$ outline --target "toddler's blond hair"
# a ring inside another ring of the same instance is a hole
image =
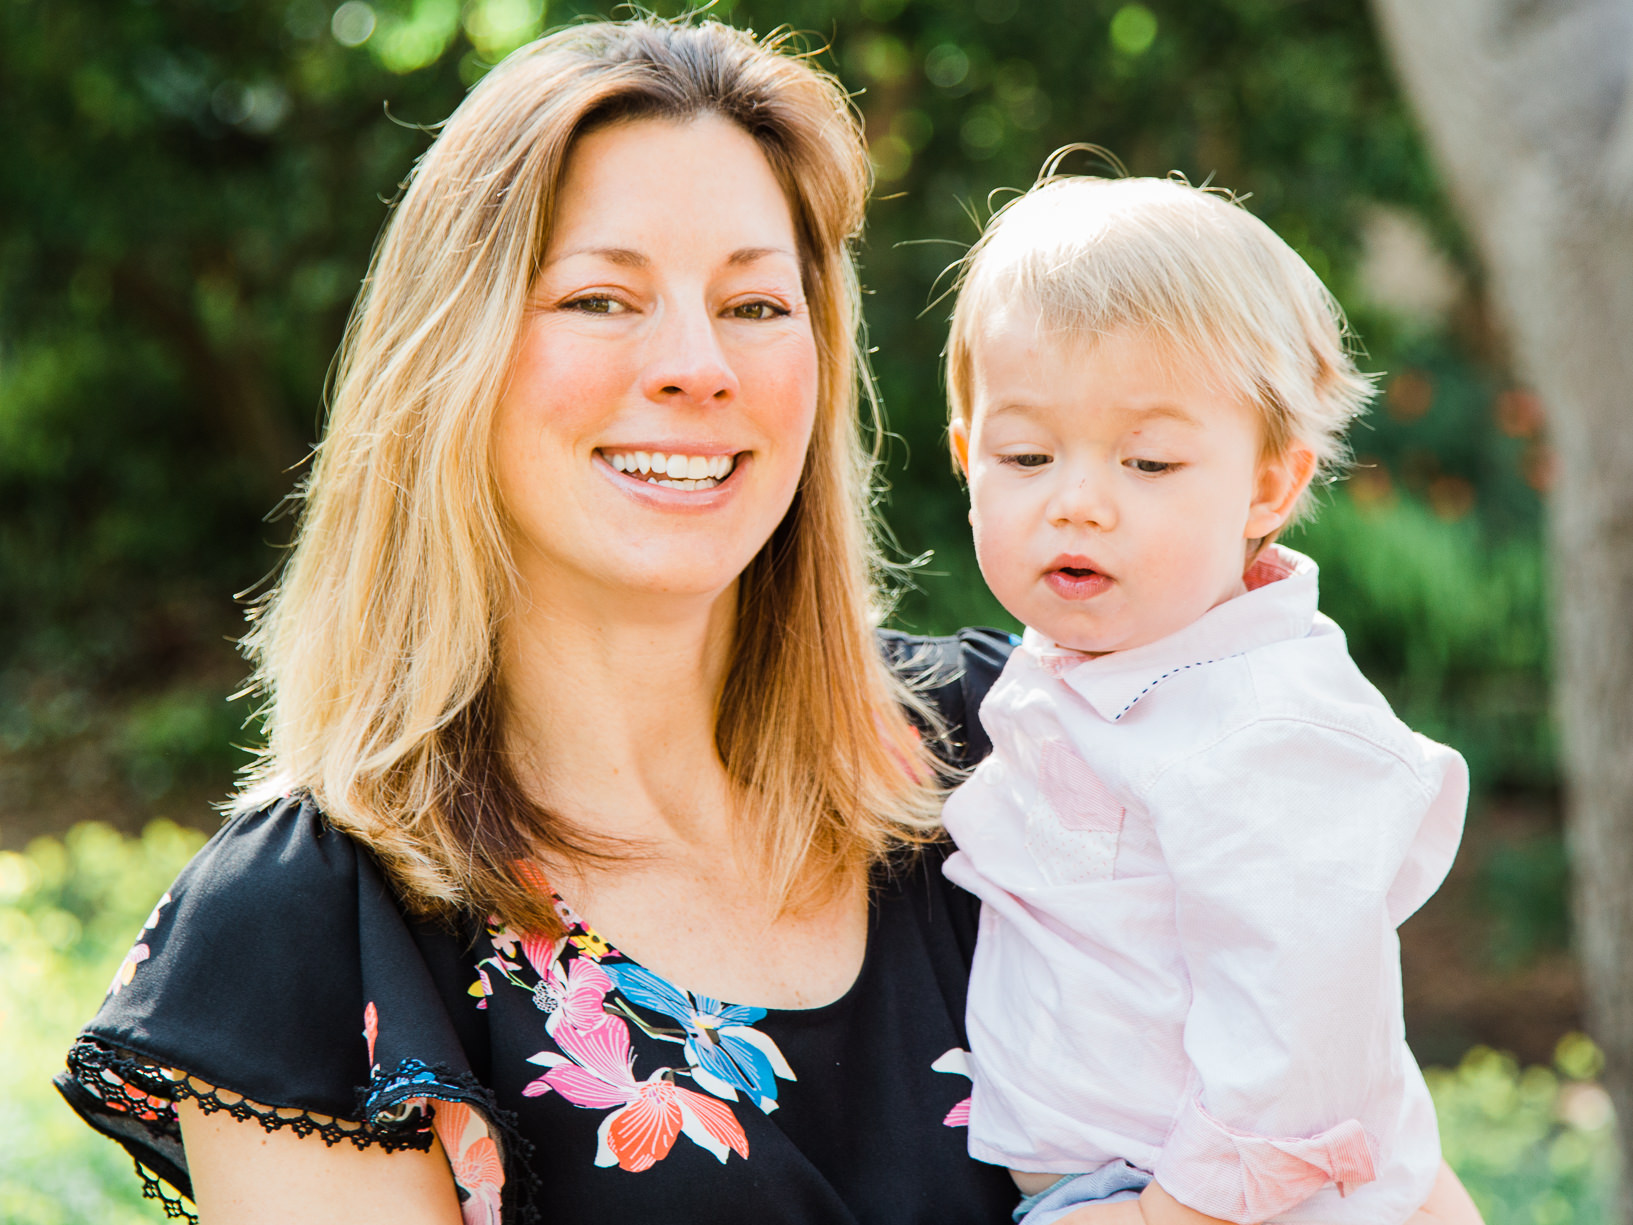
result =
[[[1051,176],[1052,160],[1038,184],[997,212],[961,263],[946,362],[952,420],[970,423],[975,362],[986,323],[1000,313],[1017,308],[1035,313],[1040,329],[1088,342],[1125,327],[1152,334],[1173,354],[1197,356],[1232,391],[1244,396],[1261,414],[1266,455],[1280,455],[1295,444],[1313,450],[1318,474],[1331,476],[1347,462],[1344,433],[1374,394],[1373,378],[1358,371],[1346,344],[1347,330],[1341,309],[1314,272],[1287,243],[1227,194],[1174,179]],[[1293,518],[1307,510],[1307,491]]]

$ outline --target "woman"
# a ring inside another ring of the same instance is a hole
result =
[[[857,440],[856,290],[846,244],[860,225],[867,173],[853,117],[838,86],[800,61],[722,26],[640,22],[573,27],[526,48],[482,80],[425,156],[389,225],[353,318],[295,552],[250,641],[268,700],[268,748],[233,817],[157,907],[60,1082],[76,1109],[131,1150],[151,1182],[192,1194],[205,1221],[763,1220],[813,1222],[1003,1221],[1016,1198],[1004,1172],[964,1156],[962,1014],[974,905],[941,880],[935,830],[938,729],[971,743],[947,761],[966,766],[984,750],[972,712],[1008,648],[994,635],[921,643],[874,634],[867,595],[866,462]]]

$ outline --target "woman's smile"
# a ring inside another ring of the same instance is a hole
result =
[[[726,482],[735,470],[740,456],[746,456],[747,452],[699,453],[676,450],[620,448],[612,449],[603,447],[597,451],[597,456],[616,471],[642,483],[688,491],[704,491],[716,489]]]

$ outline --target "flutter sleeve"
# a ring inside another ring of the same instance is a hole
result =
[[[1350,732],[1289,719],[1256,722],[1167,771],[1149,795],[1153,823],[1175,885],[1177,930],[1193,994],[1182,1037],[1193,1071],[1193,1089],[1158,1159],[1154,1174],[1168,1192],[1198,1211],[1243,1223],[1279,1217],[1327,1186],[1350,1191],[1373,1180],[1389,1160],[1431,1178],[1438,1159],[1431,1115],[1413,1106],[1423,1087],[1403,1036],[1397,927],[1432,891],[1452,862],[1466,797],[1466,771],[1455,752],[1408,734],[1384,744]]]
[[[472,1034],[459,1032],[434,981],[424,938],[406,920],[372,859],[350,839],[330,828],[312,803],[291,799],[230,819],[189,864],[158,903],[118,971],[99,1011],[74,1044],[56,1084],[70,1105],[92,1126],[125,1146],[151,1193],[165,1202],[170,1215],[186,1215],[176,1197],[193,1195],[175,1105],[186,1098],[262,1126],[364,1147],[427,1149],[448,1123],[469,1135],[445,1137],[470,1220],[498,1219],[509,1128],[471,1069]],[[461,1154],[486,1168],[459,1178]],[[472,1214],[471,1200],[485,1196],[482,1214]]]

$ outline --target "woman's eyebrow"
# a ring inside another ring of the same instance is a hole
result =
[[[550,266],[568,259],[586,255],[595,256],[617,265],[629,267],[642,268],[649,266],[652,260],[647,255],[634,249],[617,247],[584,247],[564,251],[545,262],[545,266]]]
[[[794,252],[786,248],[780,247],[750,247],[737,250],[728,258],[728,264],[734,266],[750,264],[769,256],[783,256],[791,259],[795,258]]]
[[[594,246],[565,250],[546,262],[547,267],[571,258],[588,255],[605,260],[616,265],[635,268],[645,268],[651,265],[651,258],[643,252],[630,248]],[[733,252],[727,260],[728,265],[739,266],[751,264],[770,256],[782,256],[795,259],[794,251],[786,248],[771,246],[741,248]]]

